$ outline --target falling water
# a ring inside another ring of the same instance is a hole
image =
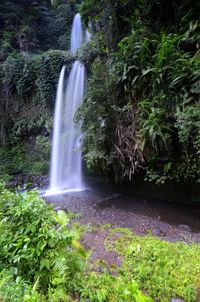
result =
[[[85,38],[86,42],[90,41],[91,37],[91,33],[87,28],[85,33],[86,37]],[[90,21],[88,24],[88,28],[91,30],[92,29],[92,25]]]
[[[81,23],[81,19],[80,14],[77,13],[74,18],[72,27],[71,40],[71,48],[70,46],[71,53],[75,55],[77,50],[82,46],[83,42],[83,33]]]
[[[60,174],[60,166],[61,162],[59,161],[61,150],[60,142],[60,138],[62,134],[62,124],[59,120],[63,113],[63,106],[64,92],[63,94],[64,87],[64,83],[65,67],[64,65],[61,71],[57,89],[56,102],[55,110],[53,134],[52,145],[51,167],[50,176],[50,188],[53,189],[59,186],[60,180],[59,182],[58,178]]]
[[[91,33],[87,30],[86,31],[86,42],[90,41],[91,37]]]
[[[74,61],[66,86],[65,83],[65,67],[63,67],[60,75],[57,92],[54,122],[53,138],[52,143],[52,152],[50,174],[50,185],[49,192],[56,194],[57,193],[65,191],[76,191],[83,190],[84,188],[82,180],[81,165],[81,156],[80,147],[81,133],[80,128],[76,127],[73,120],[75,112],[76,112],[83,98],[84,94],[85,66],[78,61]],[[73,21],[71,40],[71,53],[75,55],[78,49],[83,44],[83,31],[82,31],[80,15],[76,14]]]

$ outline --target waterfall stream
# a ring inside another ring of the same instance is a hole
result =
[[[78,61],[75,61],[72,66],[67,82],[65,76],[65,67],[62,68],[58,84],[54,118],[54,124],[52,144],[51,164],[50,169],[50,185],[48,193],[52,194],[56,194],[67,191],[79,191],[84,189],[82,178],[81,159],[80,142],[82,134],[80,129],[73,123],[74,115],[81,103],[84,95],[85,71],[85,66]],[[80,14],[76,14],[73,21],[71,37],[71,52],[74,56],[84,41],[83,30],[82,30]]]

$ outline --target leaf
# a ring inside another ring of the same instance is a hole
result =
[[[40,270],[44,269],[42,268],[47,268],[49,271],[51,263],[49,259],[48,259],[45,258],[41,260],[40,265]]]
[[[157,68],[150,68],[146,70],[143,70],[142,72],[142,76],[146,75],[152,71],[153,71]]]
[[[55,219],[59,225],[60,224],[62,226],[66,226],[69,222],[69,218],[66,212],[62,210],[58,210],[56,216],[55,214]]]

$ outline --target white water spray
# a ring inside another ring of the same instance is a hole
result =
[[[50,174],[50,187],[47,194],[56,194],[67,191],[77,191],[84,190],[84,187],[82,179],[81,159],[80,142],[82,134],[81,133],[80,128],[76,128],[73,119],[74,119],[74,115],[80,105],[84,95],[85,69],[84,65],[78,61],[74,61],[67,83],[66,89],[64,89],[65,83],[65,67],[63,67],[60,75],[57,92],[54,122],[53,138],[52,143],[52,152]],[[82,31],[80,15],[76,14],[73,21],[71,40],[71,53],[75,55],[78,49],[83,44],[83,31]]]

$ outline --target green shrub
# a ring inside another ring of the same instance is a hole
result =
[[[50,154],[51,143],[49,137],[39,135],[36,137],[30,137],[28,142],[25,144],[20,143],[12,145],[10,149],[6,147],[0,147],[0,175],[8,174],[12,175],[14,173],[19,173],[27,175],[45,175],[49,172]]]
[[[136,282],[127,275],[121,274],[118,276],[110,274],[107,270],[100,273],[92,272],[92,267],[86,266],[86,253],[78,242],[79,236],[78,229],[74,227],[70,229],[68,226],[70,216],[62,211],[55,212],[44,200],[39,197],[36,191],[20,193],[14,193],[7,190],[0,183],[0,299],[6,302],[42,302],[47,301],[51,302],[66,301],[84,301],[89,298],[91,302],[121,302],[125,301],[136,302],[152,302],[152,299],[145,296],[140,290]]]
[[[112,276],[109,272],[104,272],[100,274],[95,272],[88,273],[89,274],[84,287],[81,293],[81,301],[85,301],[86,298],[89,298],[91,302],[101,301],[102,302],[125,302],[123,301],[130,302],[154,302],[150,297],[145,296],[139,288],[136,282],[132,278],[132,280],[124,274],[117,276]]]
[[[35,143],[31,150],[29,154],[26,153],[25,160],[23,168],[23,172],[28,175],[45,175],[48,173],[49,169],[50,159],[50,155],[51,143],[49,137],[47,137],[39,135],[35,139]]]
[[[26,149],[25,145],[19,143],[19,144],[14,146],[10,149],[6,147],[1,147],[0,150],[0,175],[9,174],[11,174],[15,172],[21,171],[23,167],[24,163]]]
[[[78,235],[67,227],[69,220],[65,212],[61,211],[56,212],[38,196],[38,193],[33,191],[20,194],[13,193],[4,189],[1,185],[0,192],[0,216],[1,220],[0,225],[0,267],[2,272],[0,276],[0,291],[3,296],[4,301],[13,301],[9,296],[9,292],[20,297],[18,301],[45,301],[47,298],[50,301],[59,301],[52,297],[58,295],[62,293],[65,297],[64,301],[67,301],[69,293],[79,288],[80,279],[85,268],[85,252],[81,249],[72,248],[73,240],[77,239]],[[31,298],[33,294],[30,290],[36,291],[35,295],[39,297],[38,300]],[[12,290],[9,285],[10,281],[14,286]]]
[[[66,64],[69,71],[72,62],[72,58],[67,51],[55,50],[49,50],[41,54],[33,55],[26,55],[18,54],[15,56],[11,55],[6,59],[2,65],[2,76],[1,80],[6,88],[7,87],[10,96],[17,97],[20,102],[32,99],[30,98],[41,100],[44,104],[51,99],[53,90],[53,96],[55,96],[55,90],[58,80],[60,71],[63,65]]]

